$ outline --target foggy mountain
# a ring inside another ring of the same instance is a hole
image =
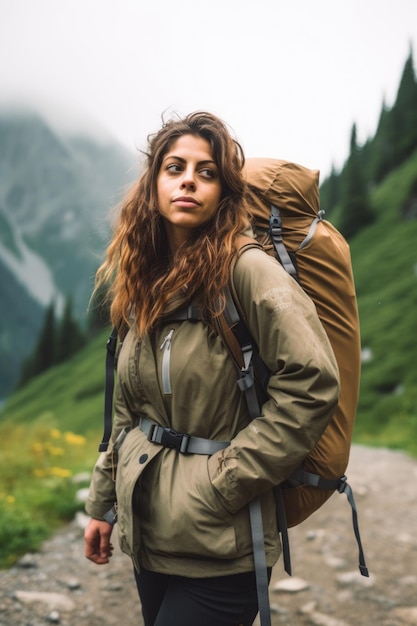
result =
[[[62,134],[35,112],[24,111],[0,111],[0,276],[1,284],[0,313],[0,397],[4,397],[16,383],[22,361],[30,352],[37,338],[45,307],[54,301],[58,310],[67,296],[71,296],[75,313],[79,319],[85,318],[94,276],[108,238],[111,212],[128,184],[137,175],[138,161],[135,155],[113,140],[86,134]]]

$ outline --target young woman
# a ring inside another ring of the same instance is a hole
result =
[[[272,568],[281,552],[272,487],[286,479],[316,444],[331,416],[338,399],[338,372],[333,353],[312,303],[297,284],[275,260],[256,247],[236,257],[236,239],[250,226],[242,170],[244,159],[240,145],[231,137],[225,124],[213,114],[199,112],[165,123],[159,132],[149,138],[146,169],[123,204],[105,262],[98,272],[98,283],[111,282],[111,321],[123,330],[124,340],[118,357],[113,434],[108,452],[102,453],[95,466],[87,509],[92,518],[85,532],[86,557],[98,564],[107,563],[113,550],[110,539],[113,526],[104,517],[117,501],[119,537],[122,549],[132,558],[146,626],[233,626],[253,624],[258,608],[248,504],[259,495],[262,507],[267,567]],[[224,294],[234,260],[233,281],[247,325],[271,374],[267,401],[262,404],[259,417],[251,421],[244,395],[237,385],[236,368],[216,330],[215,320],[224,307]],[[189,311],[188,319],[178,312]]]

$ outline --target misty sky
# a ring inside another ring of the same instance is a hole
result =
[[[184,114],[199,109],[211,110],[229,123],[248,156],[269,156],[293,160],[322,171],[322,178],[329,173],[332,162],[339,168],[347,156],[352,123],[356,122],[360,142],[374,134],[383,100],[391,107],[411,44],[417,60],[417,0],[292,0],[212,0],[204,2],[183,0],[0,0],[0,104],[22,100],[28,104],[40,105],[68,126],[82,124],[84,128],[103,127],[130,148],[144,148],[147,134],[159,129],[162,112]]]

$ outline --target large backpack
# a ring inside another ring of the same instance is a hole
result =
[[[364,576],[369,576],[360,537],[356,504],[345,474],[348,463],[359,394],[361,362],[360,355],[360,326],[349,246],[339,231],[324,219],[324,211],[320,211],[319,190],[319,172],[284,160],[258,158],[246,160],[245,172],[248,188],[247,198],[252,214],[252,226],[256,240],[242,235],[236,244],[241,255],[247,249],[259,244],[268,253],[275,256],[289,274],[297,281],[314,303],[319,317],[331,343],[339,369],[340,392],[338,405],[327,427],[315,447],[285,484],[277,486],[275,490],[278,524],[281,533],[285,569],[291,575],[291,567],[287,529],[302,522],[321,506],[336,490],[346,495],[351,506],[353,526],[359,550],[359,571]],[[269,373],[246,326],[238,296],[234,289],[232,265],[229,291],[225,313],[219,318],[218,328],[224,342],[237,365],[239,386],[246,395],[249,412],[253,419],[261,414],[253,371],[261,391],[266,392]],[[259,513],[259,504],[255,500],[250,509],[259,605],[262,624],[270,625],[269,606],[263,549],[262,517]]]
[[[339,367],[340,383],[340,396],[337,408],[327,428],[314,449],[303,463],[302,470],[331,480],[342,478],[347,467],[358,400],[361,364],[360,357],[360,329],[354,282],[349,247],[342,235],[327,221],[323,219],[324,212],[320,211],[319,196],[319,172],[280,159],[247,159],[245,171],[249,187],[248,198],[253,218],[253,227],[256,239],[268,253],[275,256],[283,266],[299,283],[315,304],[318,315],[329,338]],[[301,481],[293,481],[293,486],[283,490],[288,527],[299,524],[324,503],[339,485],[335,483],[334,489],[324,488],[310,480],[307,473]],[[250,241],[242,237],[241,248],[250,247]],[[239,310],[237,294],[233,293],[233,298]]]

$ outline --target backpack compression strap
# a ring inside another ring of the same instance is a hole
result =
[[[304,484],[322,489],[337,490],[340,494],[345,493],[352,510],[352,523],[359,551],[358,566],[361,574],[366,577],[369,577],[369,572],[366,563],[360,535],[357,509],[351,486],[348,484],[346,476],[336,479],[327,479],[319,475],[298,468],[291,476],[288,482],[292,486]]]

